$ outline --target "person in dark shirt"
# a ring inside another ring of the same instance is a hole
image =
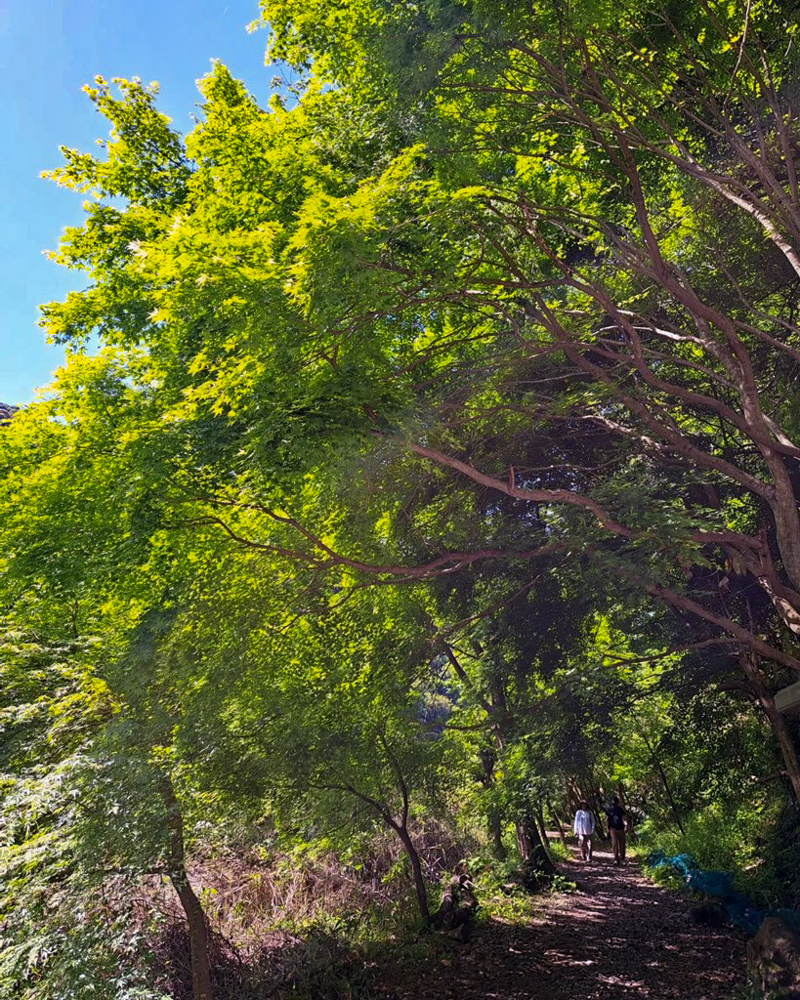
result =
[[[608,820],[609,831],[611,839],[615,865],[620,865],[625,859],[626,844],[625,821],[627,814],[623,808],[618,797],[614,796],[610,806],[604,810]]]

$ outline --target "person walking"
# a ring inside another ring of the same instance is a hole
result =
[[[615,865],[620,865],[625,861],[626,845],[625,820],[627,814],[622,806],[618,797],[614,796],[610,806],[604,809],[607,817],[614,858]]]
[[[578,840],[582,858],[586,862],[592,861],[592,838],[595,826],[594,819],[587,802],[584,800],[579,803],[579,807],[575,814],[574,823],[574,832]]]

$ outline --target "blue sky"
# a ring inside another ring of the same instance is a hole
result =
[[[211,58],[219,58],[265,103],[273,72],[263,65],[267,32],[246,33],[246,25],[258,16],[257,0],[0,0],[0,129],[4,147],[0,165],[0,402],[23,403],[31,399],[36,387],[46,384],[64,357],[61,348],[46,345],[36,323],[38,303],[59,298],[86,283],[80,274],[66,271],[45,259],[41,251],[56,247],[62,227],[81,221],[81,197],[39,178],[39,171],[58,165],[60,144],[89,151],[108,130],[80,88],[96,76],[140,77],[145,83],[156,79],[160,85],[159,106],[182,132],[190,131],[198,97],[195,81],[208,71]]]

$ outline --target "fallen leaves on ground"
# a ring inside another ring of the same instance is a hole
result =
[[[643,876],[634,861],[616,868],[609,853],[596,852],[592,863],[571,861],[561,868],[579,886],[576,892],[533,901],[530,920],[515,925],[492,920],[480,925],[469,943],[447,942],[447,955],[387,968],[375,968],[375,996],[387,1000],[478,1000],[575,1000],[726,1000],[745,983],[745,938],[738,932],[695,924],[690,916],[691,903],[680,895],[653,884]]]

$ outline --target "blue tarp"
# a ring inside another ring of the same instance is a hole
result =
[[[649,856],[644,863],[653,868],[670,867],[682,875],[687,886],[693,890],[718,900],[729,922],[754,936],[765,918],[771,916],[778,917],[800,933],[800,911],[795,909],[758,907],[752,900],[733,889],[732,877],[729,873],[718,871],[707,871],[700,869],[696,861],[691,855],[683,854],[670,857],[658,850]]]

